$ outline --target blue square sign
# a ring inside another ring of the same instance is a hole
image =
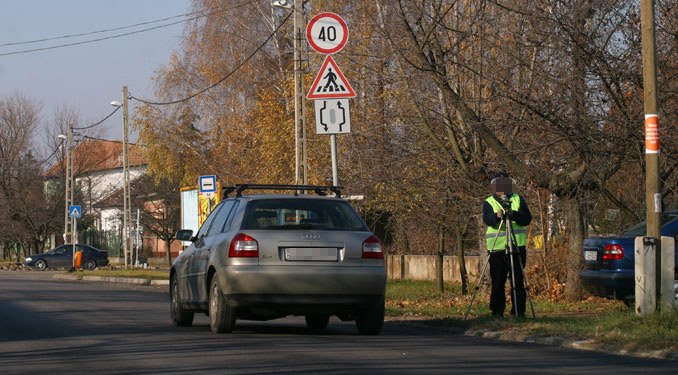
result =
[[[81,206],[79,205],[70,205],[69,208],[69,217],[72,218],[81,218],[82,212]]]
[[[217,188],[217,184],[216,177],[215,175],[206,175],[204,176],[200,176],[199,179],[199,192],[202,193],[212,193],[216,192]]]

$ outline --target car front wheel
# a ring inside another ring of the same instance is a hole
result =
[[[235,324],[236,317],[235,314],[235,309],[228,305],[228,303],[222,292],[217,276],[215,275],[211,283],[209,301],[209,307],[210,327],[213,333],[229,333],[233,331]]]
[[[178,295],[178,281],[176,276],[173,276],[171,282],[171,288],[170,292],[171,296],[171,315],[172,321],[175,326],[189,326],[193,323],[194,313],[183,308],[180,303]]]
[[[385,310],[383,302],[378,305],[378,306],[363,310],[356,318],[356,326],[360,335],[378,335],[383,327]]]
[[[43,271],[47,269],[47,265],[46,261],[42,260],[37,260],[34,266],[36,270],[41,271]]]
[[[90,270],[94,270],[97,266],[96,262],[93,260],[88,260],[85,265],[86,269]]]

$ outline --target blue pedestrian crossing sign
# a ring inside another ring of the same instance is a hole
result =
[[[75,218],[77,219],[81,217],[82,211],[82,210],[80,205],[70,205],[69,208],[69,217],[71,218]]]

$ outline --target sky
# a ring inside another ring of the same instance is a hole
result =
[[[172,52],[179,49],[184,23],[174,25],[123,37],[63,48],[4,56],[0,56],[0,97],[6,97],[18,92],[42,104],[41,119],[43,125],[52,121],[56,107],[66,105],[80,112],[84,127],[105,118],[114,108],[109,104],[114,100],[121,101],[123,85],[127,85],[131,94],[144,99],[153,99],[152,78],[157,70],[168,63]],[[182,15],[190,12],[190,0],[0,0],[0,44],[14,43],[115,28]],[[138,27],[110,32],[44,42],[0,47],[0,54],[17,51],[84,41],[157,26],[186,19],[182,17]],[[97,128],[105,128],[104,138],[120,140],[122,136],[122,110],[118,112]],[[136,102],[130,101],[130,116]],[[38,147],[42,141],[37,140]]]

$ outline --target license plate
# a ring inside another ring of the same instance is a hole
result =
[[[338,261],[338,252],[337,248],[286,248],[285,251],[285,260],[290,261]]]
[[[590,261],[597,261],[598,253],[596,250],[588,250],[586,251],[585,252],[585,260]]]

